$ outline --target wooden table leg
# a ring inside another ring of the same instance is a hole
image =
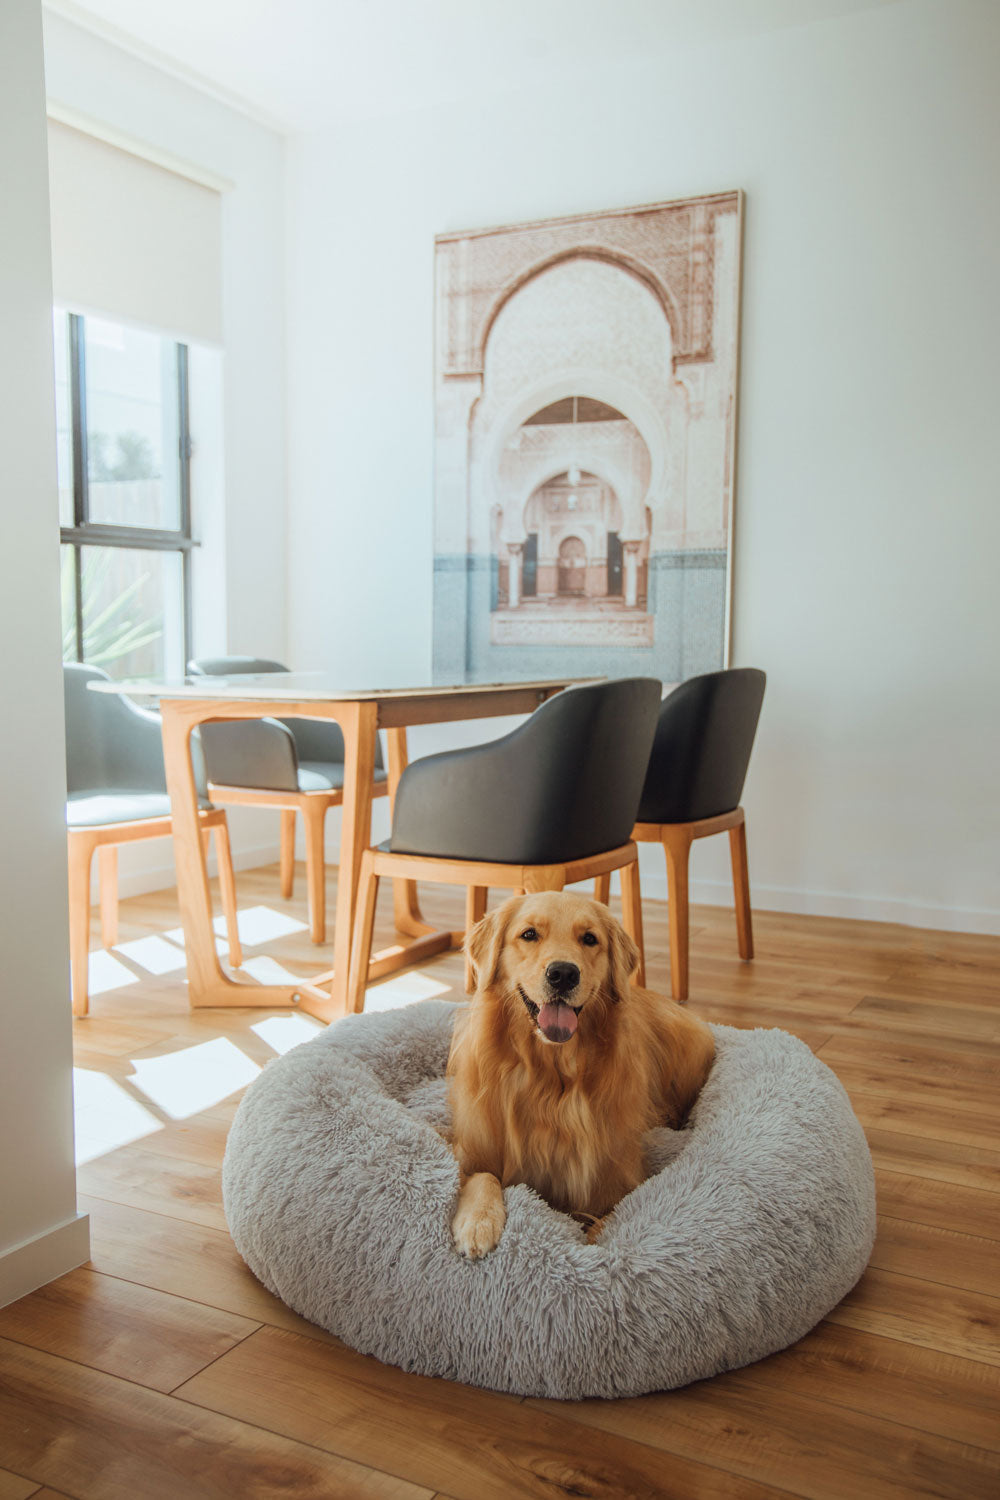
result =
[[[227,1007],[283,1008],[301,1003],[303,1009],[313,1009],[309,999],[326,1002],[326,995],[313,996],[309,984],[259,985],[232,981],[221,969],[216,951],[210,890],[202,846],[197,794],[190,752],[191,733],[198,723],[221,715],[217,705],[164,699],[162,703],[162,730],[167,791],[170,795],[178,895],[185,941],[189,1002],[192,1008]]]
[[[397,930],[409,936],[423,936],[434,930],[425,922],[419,906],[417,884],[411,880],[393,879],[394,920]],[[408,763],[407,737],[405,727],[386,730],[388,746],[388,777],[390,812],[394,811],[396,790],[400,779]]]
[[[224,978],[216,953],[210,893],[202,843],[196,787],[190,753],[190,740],[193,727],[188,715],[165,702],[162,711],[162,729],[167,787],[171,802],[177,884],[184,936],[190,1000],[193,1007],[207,1002],[206,998]]]
[[[371,838],[372,784],[377,723],[377,704],[370,702],[352,702],[344,705],[338,716],[345,742],[344,798],[342,815],[334,945],[334,968],[330,991],[332,1015],[340,1016],[347,1013],[351,945],[362,856]]]

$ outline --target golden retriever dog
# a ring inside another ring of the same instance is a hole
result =
[[[654,1125],[681,1126],[715,1060],[711,1030],[670,1000],[629,984],[639,956],[635,945],[605,906],[567,891],[513,897],[477,924],[466,939],[478,986],[466,1013],[457,1024],[448,1064],[454,1151],[460,1167],[461,1189],[451,1231],[459,1252],[477,1259],[497,1246],[505,1221],[503,1186],[528,1184],[554,1207],[588,1222],[591,1241],[600,1231],[602,1218],[644,1178],[643,1136]]]

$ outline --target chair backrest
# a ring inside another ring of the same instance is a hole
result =
[[[661,682],[651,678],[632,678],[567,689],[542,704],[523,725],[499,740],[473,748],[426,757],[411,764],[404,773],[397,792],[391,844],[392,850],[508,863],[557,864],[618,847],[630,839],[651,748],[662,691]]]
[[[298,762],[344,763],[345,750],[342,732],[339,726],[331,721],[311,720],[293,718],[280,720],[293,732]],[[283,664],[272,660],[238,655],[195,659],[188,662],[188,671],[190,675],[225,676],[243,673],[266,673],[289,672],[289,668]],[[375,765],[379,768],[384,768],[380,742],[376,739]],[[218,780],[227,779],[219,775]]]
[[[94,666],[64,662],[64,688],[68,793],[100,789],[166,791],[159,716],[136,706],[123,696],[92,692],[87,683],[96,680],[110,680],[109,674]]]
[[[290,671],[284,664],[271,660],[238,655],[218,657],[193,659],[188,664],[188,675],[225,676],[240,674],[259,674]]]
[[[693,677],[678,686],[662,703],[639,809],[639,822],[672,823],[696,821],[729,812],[739,806],[761,709],[766,681],[765,672],[754,668],[734,668]]]

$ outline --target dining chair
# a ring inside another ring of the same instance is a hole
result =
[[[639,983],[642,979],[642,919],[636,848],[631,835],[654,736],[662,688],[656,679],[634,678],[569,688],[543,703],[521,726],[502,738],[483,745],[426,756],[406,767],[396,790],[390,840],[362,855],[348,994],[348,1009],[363,1010],[378,890],[381,877],[466,886],[466,931],[484,915],[490,887],[527,892],[551,890],[620,870],[623,896],[623,924],[640,950]],[[466,962],[466,989],[470,988],[471,970]]]
[[[689,983],[689,937],[688,874],[690,847],[695,840],[725,831],[729,832],[739,955],[745,961],[754,957],[744,810],[740,802],[764,696],[766,674],[755,668],[733,668],[689,678],[666,697],[661,707],[632,839],[662,844],[667,864],[671,989],[674,1000],[687,999]]]
[[[345,746],[340,726],[328,720],[264,718],[260,720],[206,724],[200,730],[212,800],[221,805],[248,805],[281,810],[280,877],[282,898],[289,899],[293,894],[296,814],[302,815],[305,834],[308,907],[311,940],[318,945],[326,938],[325,820],[328,809],[343,803]],[[187,671],[195,677],[289,672],[284,663],[246,656],[225,656],[190,660]],[[372,793],[375,797],[388,794],[388,782],[380,747],[377,740]]]
[[[117,943],[119,844],[172,835],[171,809],[166,787],[159,715],[140,708],[124,696],[90,691],[89,682],[111,679],[102,669],[82,664],[64,663],[70,938],[72,1011],[76,1017],[89,1013],[89,959],[91,866],[97,851],[102,942],[106,949]],[[199,816],[204,844],[214,835],[231,965],[238,968],[243,961],[237,926],[235,885],[225,811],[209,803],[196,748],[195,767],[200,799]]]

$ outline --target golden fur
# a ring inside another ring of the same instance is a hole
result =
[[[555,1208],[597,1221],[644,1179],[642,1136],[654,1125],[680,1126],[699,1092],[715,1058],[711,1030],[671,1001],[628,983],[639,957],[634,944],[604,905],[568,892],[547,892],[513,898],[479,922],[466,939],[478,983],[465,1020],[457,1026],[448,1065],[454,1149],[462,1174],[462,1190],[452,1230],[459,1250],[475,1258],[496,1245],[504,1224],[502,1186],[528,1183]],[[553,997],[547,979],[552,961],[576,964],[581,977],[569,1000],[578,1017],[576,1032],[563,1042],[547,1041],[532,1014]]]

